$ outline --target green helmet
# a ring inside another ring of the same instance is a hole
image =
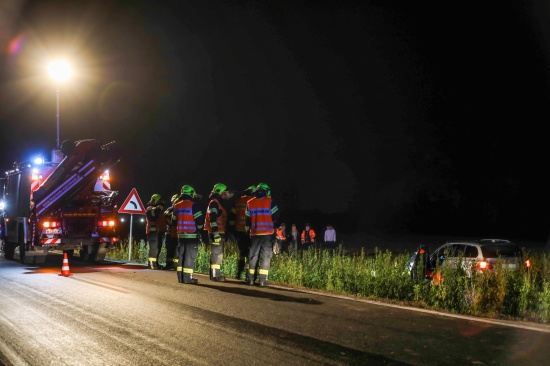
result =
[[[182,187],[181,194],[183,195],[187,195],[193,198],[195,197],[196,193],[193,187],[189,185],[185,185]]]
[[[227,186],[221,183],[216,183],[213,188],[212,193],[220,194],[220,196],[223,192],[227,191]]]
[[[262,195],[266,196],[270,196],[271,192],[269,187],[267,184],[263,183],[259,183],[256,188],[255,191],[256,193],[260,193],[263,191],[264,194]]]
[[[161,200],[161,195],[159,194],[153,194],[151,197],[150,201],[152,204],[156,204],[160,202]]]
[[[244,190],[244,194],[247,195],[252,195],[256,188],[256,186],[252,185],[250,186],[246,189]]]
[[[171,203],[174,204],[178,199],[180,195],[178,194],[174,194],[171,199]]]

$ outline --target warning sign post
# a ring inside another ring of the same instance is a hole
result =
[[[118,212],[123,213],[130,214],[130,223],[129,242],[129,246],[128,261],[131,261],[132,243],[133,216],[133,214],[145,215],[146,211],[142,202],[135,188],[133,188],[129,195],[122,205]]]

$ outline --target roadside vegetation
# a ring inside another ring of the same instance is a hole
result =
[[[309,289],[347,296],[395,303],[461,314],[492,318],[511,319],[546,323],[550,323],[550,252],[531,252],[524,249],[524,258],[530,260],[531,266],[529,270],[510,271],[497,268],[494,272],[477,274],[474,270],[473,276],[468,276],[464,270],[443,270],[441,282],[437,284],[433,281],[425,280],[421,274],[424,268],[418,267],[418,280],[413,279],[405,270],[411,253],[394,253],[376,248],[371,252],[364,251],[352,252],[341,245],[335,250],[312,249],[301,252],[284,253],[273,256],[270,273],[270,282],[294,288]],[[222,271],[226,277],[236,278],[238,255],[236,243],[230,240],[225,245]],[[208,245],[200,244],[194,272],[208,274],[210,251]],[[148,248],[146,242],[133,241],[131,262],[147,264]],[[128,261],[128,240],[107,254],[108,259]],[[165,264],[165,251],[163,247],[159,262]]]

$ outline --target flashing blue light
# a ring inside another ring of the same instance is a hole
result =
[[[38,157],[34,159],[34,164],[39,165],[40,165],[44,163],[44,159],[40,157]]]

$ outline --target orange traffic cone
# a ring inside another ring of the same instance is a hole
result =
[[[72,276],[72,274],[70,272],[67,253],[65,252],[64,254],[62,267],[60,276],[66,276],[64,277]]]

